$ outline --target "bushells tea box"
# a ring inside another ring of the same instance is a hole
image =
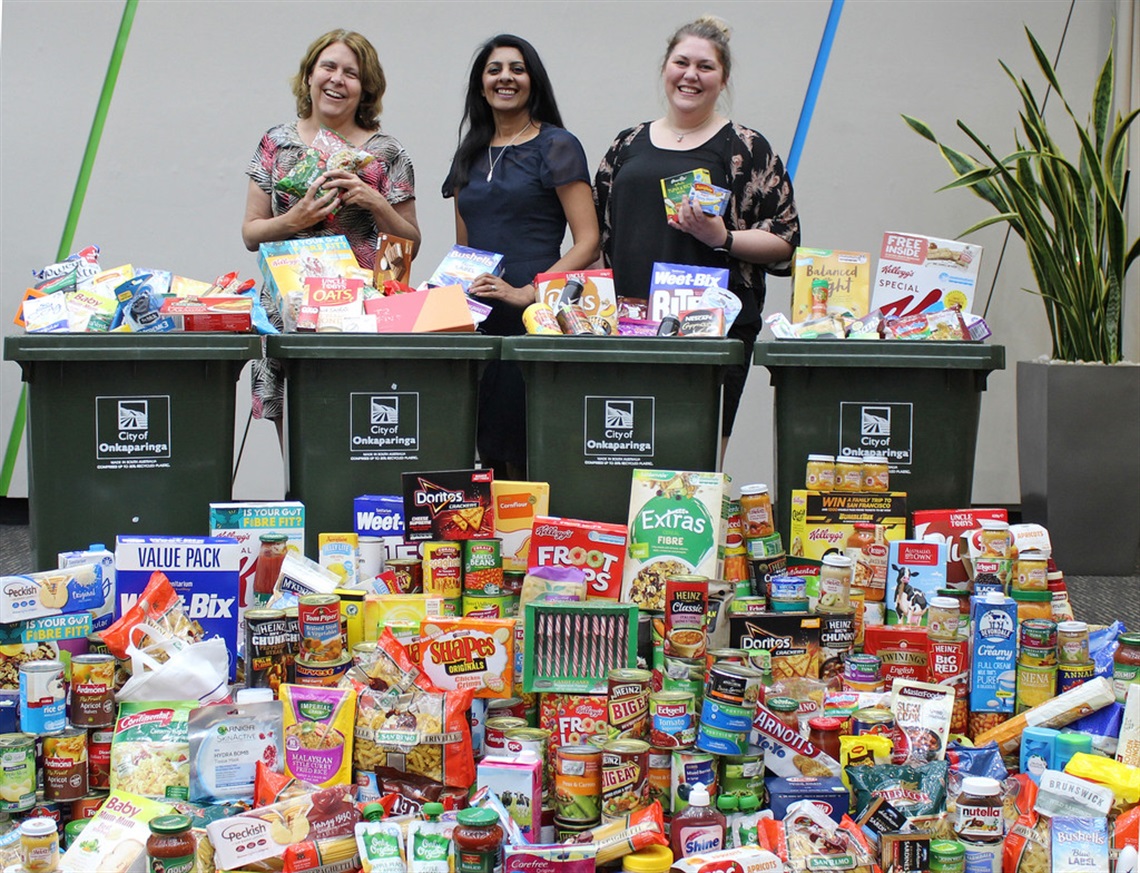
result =
[[[182,599],[189,619],[202,625],[206,637],[221,636],[232,654],[237,651],[240,547],[235,539],[214,537],[118,536],[116,544],[116,588],[115,619],[119,619],[137,600],[156,571],[164,573]],[[230,682],[235,680],[236,658],[230,658]]]

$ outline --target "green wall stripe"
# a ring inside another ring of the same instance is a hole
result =
[[[62,260],[71,253],[75,233],[93,167],[138,3],[138,0],[126,0],[122,17],[98,102],[60,242],[56,260]],[[26,384],[22,386],[0,473],[0,496],[7,496],[26,422]]]

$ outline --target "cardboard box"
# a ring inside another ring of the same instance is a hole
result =
[[[882,673],[888,691],[896,678],[924,682],[930,681],[927,632],[924,628],[899,626],[867,625],[865,629],[864,652],[878,656],[882,663]]]
[[[586,578],[588,598],[620,600],[628,538],[626,525],[586,521],[548,516],[535,517],[531,537],[527,567],[575,567],[582,570]]]
[[[542,780],[542,764],[539,760],[521,761],[511,757],[487,756],[479,762],[477,770],[477,789],[488,788],[501,802],[512,818],[518,825],[523,836],[535,842],[540,842],[543,795]]]
[[[906,534],[906,492],[812,492],[794,488],[791,497],[791,523],[789,554],[821,560],[826,553],[833,551],[843,552],[848,538],[853,534],[855,522],[884,525],[886,540],[902,540]]]
[[[902,316],[938,310],[958,305],[963,313],[971,311],[981,261],[982,247],[966,243],[914,234],[889,231],[884,234],[871,300],[871,309],[882,309],[886,314]]]
[[[467,470],[414,473],[402,473],[402,481],[406,540],[410,542],[463,540],[491,537],[494,530],[494,516],[491,488],[493,473],[489,470],[473,469]]]
[[[419,557],[417,544],[405,542],[404,500],[401,495],[362,495],[354,498],[354,528],[359,538],[377,537],[381,539],[385,561]]]
[[[303,503],[296,501],[267,501],[263,502],[222,502],[209,504],[209,536],[236,540],[239,548],[239,615],[253,604],[253,583],[260,546],[260,536],[264,534],[285,534],[287,538],[287,549],[303,556],[305,511]]]
[[[770,798],[768,806],[777,822],[784,819],[791,804],[803,801],[810,801],[825,814],[838,824],[850,808],[849,792],[839,777],[794,776],[796,777],[769,777],[764,780]]]
[[[526,571],[531,548],[531,536],[536,517],[549,514],[549,483],[499,480],[492,482],[492,496],[495,524],[494,535],[502,540],[501,547],[502,568],[507,571]]]
[[[238,636],[240,545],[230,538],[209,537],[120,536],[116,540],[116,592],[115,615],[116,620],[134,605],[156,571],[164,573],[183,600],[187,617],[201,625],[207,637],[221,636],[232,653],[237,651]],[[230,658],[230,682],[235,680],[236,658]]]
[[[105,595],[102,564],[86,563],[70,567],[18,575],[0,577],[0,623],[10,623],[67,613],[85,613],[103,606]]]
[[[699,308],[702,295],[710,288],[716,287],[727,289],[729,281],[729,270],[722,268],[703,267],[657,262],[653,264],[650,288],[646,291],[649,301],[649,319],[658,323],[665,315],[678,316],[683,311]]]
[[[792,309],[791,316],[794,324],[812,319],[812,304],[811,287],[814,280],[825,279],[828,285],[827,314],[847,315],[859,318],[869,313],[871,261],[869,253],[799,247],[796,251],[794,261]]]
[[[567,281],[574,279],[584,286],[578,301],[587,316],[600,318],[604,320],[611,334],[616,335],[618,331],[615,288],[612,269],[553,273],[541,273],[536,276],[534,281],[537,288],[537,300],[556,307]]]
[[[496,276],[501,275],[504,269],[502,254],[490,252],[459,245],[454,245],[445,256],[425,284],[429,287],[457,285],[465,292],[469,289],[471,283],[477,276],[486,273]]]
[[[420,291],[370,298],[364,302],[365,313],[376,317],[378,333],[439,332],[474,332],[475,324],[465,295],[460,285],[449,285]]]
[[[63,662],[65,679],[70,681],[70,659],[74,655],[88,652],[88,637],[92,632],[92,615],[88,611],[70,614],[45,617],[0,626],[0,688],[14,690],[19,688],[18,672],[20,665],[32,660],[58,659]]]
[[[751,615],[729,615],[730,647],[751,650],[764,650],[770,653],[772,674],[776,681],[802,677],[816,679],[820,677],[820,616],[803,613],[776,613],[769,612]]]
[[[362,314],[362,290],[365,282],[360,279],[335,276],[305,276],[304,281],[304,290],[296,327],[296,331],[315,331],[328,328],[343,329],[343,319],[348,316]]]
[[[921,540],[931,536],[938,536],[947,546],[947,587],[966,588],[971,577],[963,563],[960,542],[961,534],[980,528],[981,519],[1008,521],[1006,509],[968,509],[918,510],[913,513],[914,539]]]
[[[719,546],[723,539],[723,526],[726,522],[725,501],[729,499],[730,478],[724,473],[674,471],[651,469],[633,469],[632,474],[628,528],[629,536],[628,556],[623,571],[622,601],[636,603],[641,609],[664,610],[664,580],[667,575],[700,575],[710,579],[719,577]]]
[[[302,294],[305,276],[346,276],[349,270],[358,270],[359,266],[346,237],[342,235],[313,237],[263,243],[259,247],[259,267],[267,287],[280,306],[289,294]]]
[[[938,589],[947,587],[946,567],[948,550],[945,543],[905,539],[889,542],[888,570],[886,594],[886,624],[908,624],[918,626],[927,626],[927,612],[931,599],[936,596]]]
[[[192,332],[202,331],[247,332],[251,331],[252,299],[248,297],[220,296],[216,297],[166,297],[160,309],[160,314],[173,319],[177,330]]]

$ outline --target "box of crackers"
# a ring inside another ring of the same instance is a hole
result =
[[[777,681],[796,678],[819,679],[821,662],[820,645],[820,617],[804,613],[775,613],[769,612],[747,615],[730,615],[730,647],[751,650],[764,650],[770,653],[772,677]]]
[[[492,496],[493,473],[489,470],[473,469],[465,470],[412,473],[402,473],[402,487],[405,521],[405,538],[408,542],[441,541],[487,538],[494,536],[495,526]]]

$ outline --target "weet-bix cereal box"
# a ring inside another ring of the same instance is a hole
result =
[[[202,625],[206,637],[221,636],[231,652],[237,652],[238,632],[240,546],[236,540],[217,537],[120,536],[116,540],[116,585],[115,620],[119,619],[137,601],[155,571],[163,572],[182,598],[188,618]],[[230,658],[230,681],[235,680],[236,658]]]
[[[365,495],[354,497],[354,528],[358,537],[379,537],[382,543],[385,562],[398,559],[418,558],[418,548],[416,544],[405,542],[405,525],[403,495]]]

